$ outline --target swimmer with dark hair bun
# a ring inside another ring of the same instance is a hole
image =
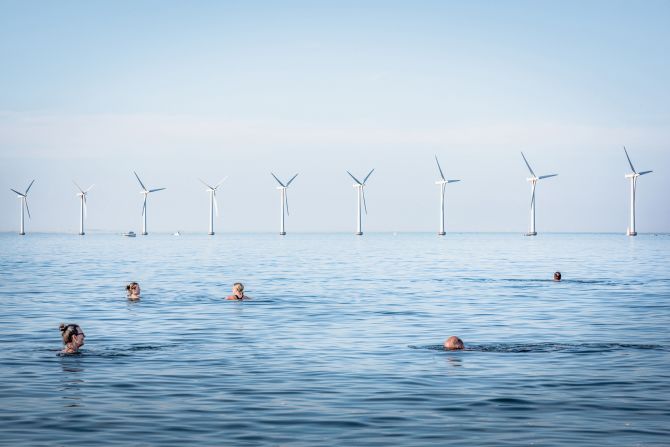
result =
[[[560,271],[556,271],[553,276],[553,280],[556,281],[561,281],[562,276]]]
[[[126,287],[127,292],[129,301],[130,300],[139,300],[140,298],[140,285],[136,282],[130,282]]]
[[[85,334],[79,325],[75,324],[69,324],[61,323],[59,327],[62,335],[63,342],[65,346],[61,353],[66,354],[72,354],[77,353],[79,348],[84,345]]]
[[[447,350],[460,350],[464,349],[464,344],[463,342],[459,337],[455,336],[450,336],[444,343],[443,347]]]

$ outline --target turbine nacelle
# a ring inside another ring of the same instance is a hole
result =
[[[440,185],[445,185],[445,184],[458,182],[461,180],[459,179],[452,179],[448,180],[440,180],[435,182],[435,184]]]

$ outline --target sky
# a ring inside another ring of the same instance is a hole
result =
[[[285,222],[287,232],[355,232],[357,195],[347,170],[360,178],[374,168],[365,190],[369,214],[364,216],[363,231],[438,231],[439,218],[438,156],[446,177],[462,181],[446,186],[446,231],[506,231],[523,233],[528,229],[530,197],[529,174],[521,156],[523,151],[536,174],[560,174],[537,184],[537,232],[625,232],[628,224],[630,170],[622,147],[626,145],[636,169],[655,171],[639,179],[637,193],[637,231],[670,232],[670,25],[670,1],[588,1],[362,1],[282,2],[170,1],[73,1],[65,2],[0,0],[0,187],[0,231],[18,231],[19,200],[9,189],[23,190],[35,179],[28,198],[31,215],[25,231],[79,232],[79,204],[73,180],[85,188],[95,184],[88,197],[87,230],[141,231],[142,196],[133,170],[149,188],[168,188],[148,196],[148,232],[208,232],[208,194],[198,178],[214,183],[228,176],[217,196],[221,213],[214,224],[217,232],[279,232],[280,198],[271,171],[284,181],[299,172],[288,191],[290,214]]]

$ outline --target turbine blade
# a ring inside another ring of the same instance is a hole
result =
[[[84,193],[83,189],[73,180],[73,182],[77,188],[78,189],[79,189],[82,194]]]
[[[276,175],[275,177],[275,174],[271,172],[271,174],[275,179],[282,187],[286,187],[277,177]]]
[[[443,181],[445,180],[445,177],[442,170],[437,157],[435,154],[435,159],[437,164],[440,175]]]
[[[632,173],[637,173],[633,165],[625,147],[625,146],[623,147],[628,161],[632,171],[634,172]]]
[[[28,205],[27,201],[27,197],[25,196],[24,196],[24,202],[28,215],[29,218],[31,218],[31,216]]]
[[[216,196],[216,191],[214,191],[213,194],[213,199],[215,211],[215,213],[217,217],[219,216],[219,212],[218,207]]]
[[[199,178],[198,180],[204,185],[208,188],[211,189],[216,189],[214,188],[207,183],[203,181],[203,180]]]
[[[363,202],[364,206],[366,215],[368,213],[367,208],[365,195],[365,191],[363,187],[362,190]]]
[[[368,179],[374,171],[374,169],[372,169],[364,179],[363,182],[364,185]]]
[[[147,196],[145,194],[143,205],[142,211],[142,215],[144,215],[146,211]]]
[[[449,179],[451,180],[446,180],[447,183],[452,183],[462,181],[459,179]]]
[[[441,186],[442,188],[442,192],[441,196],[442,202],[442,207],[444,207],[445,197],[446,184],[444,182]]]
[[[552,174],[550,175],[544,175],[537,178],[539,179],[543,179],[557,176],[559,174]]]
[[[92,184],[88,189],[84,191],[84,193],[88,193],[94,186],[94,184]]]
[[[27,195],[28,193],[28,192],[32,186],[35,181],[34,179],[33,179],[28,187],[25,192],[24,195]]]
[[[284,193],[284,198],[287,215],[290,215],[289,211],[288,198],[287,190],[285,190]]]
[[[362,185],[362,183],[354,176],[348,171],[346,171],[358,185]]]
[[[133,171],[139,183],[144,191],[147,191],[147,189],[140,179],[138,175],[135,171]]]
[[[297,173],[287,182],[286,186],[287,188],[298,175],[298,173]]]
[[[150,190],[148,192],[150,193],[159,191],[167,189],[164,186],[163,188],[159,188]]]
[[[521,153],[522,157],[523,157],[524,161],[528,168],[530,172],[533,177],[537,177],[533,171],[525,157],[525,156],[522,151]]]
[[[24,194],[17,191],[11,188],[9,189],[18,195],[22,197],[26,196]]]
[[[227,180],[228,176],[225,177],[218,183],[217,184],[214,188],[215,190],[219,187]]]
[[[651,171],[643,171],[637,174],[641,175],[648,174],[648,173],[652,173],[654,171],[649,170]]]

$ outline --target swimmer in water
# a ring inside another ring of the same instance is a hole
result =
[[[76,324],[67,324],[61,323],[60,326],[61,335],[65,346],[61,353],[66,354],[72,354],[77,353],[79,348],[84,345],[85,335],[80,326]]]
[[[556,271],[553,276],[553,280],[556,281],[561,281],[562,276],[561,273],[562,272]]]
[[[237,282],[233,286],[232,290],[233,294],[227,297],[226,300],[239,300],[250,299],[250,297],[246,296],[244,293],[244,286],[242,283]]]
[[[126,287],[127,292],[129,301],[130,300],[139,300],[140,298],[140,285],[136,282],[130,282]]]
[[[464,349],[464,344],[463,342],[459,337],[455,336],[450,336],[444,343],[443,347],[447,350],[460,350]]]

